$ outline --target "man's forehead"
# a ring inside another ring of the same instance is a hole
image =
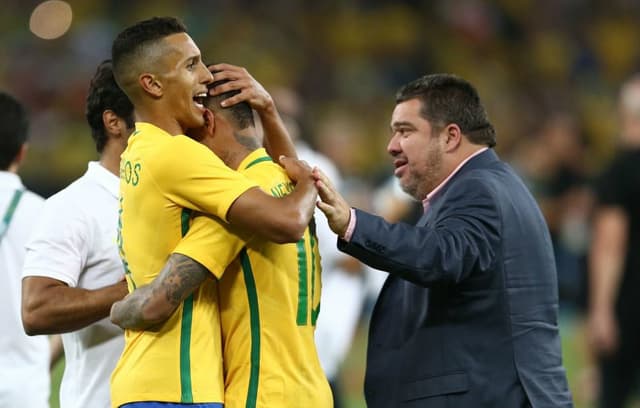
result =
[[[392,127],[396,122],[405,122],[409,120],[413,121],[421,119],[425,120],[420,113],[422,108],[422,104],[420,100],[416,98],[413,98],[408,100],[398,103],[394,108],[391,119],[391,123]]]
[[[175,53],[178,58],[182,60],[192,58],[200,55],[200,51],[199,49],[191,37],[186,33],[178,33],[167,36],[164,40],[164,43],[167,45],[171,52]]]

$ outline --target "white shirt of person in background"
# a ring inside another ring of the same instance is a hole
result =
[[[114,284],[123,279],[124,267],[119,256],[116,242],[118,209],[119,178],[96,162],[89,162],[87,173],[61,191],[46,200],[43,213],[36,230],[28,245],[23,276],[41,276],[59,280],[71,287],[95,289]],[[60,408],[110,408],[109,382],[111,374],[124,347],[123,331],[110,322],[107,317],[80,330],[62,334],[66,365],[60,389]]]
[[[25,253],[25,245],[35,225],[42,208],[43,198],[25,189],[18,175],[7,171],[0,171],[0,224],[6,219],[7,212],[16,191],[23,190],[7,228],[0,227],[0,269],[4,280],[0,290],[0,326],[2,330],[0,336],[0,407],[23,407],[36,408],[49,407],[50,385],[49,367],[50,363],[50,346],[47,336],[27,336],[24,331],[21,319],[21,276]]]

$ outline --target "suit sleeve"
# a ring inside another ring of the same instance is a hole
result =
[[[439,283],[459,283],[475,271],[487,271],[495,261],[496,250],[499,244],[500,220],[496,201],[487,187],[479,180],[459,180],[439,199],[444,200],[434,221],[427,226],[413,226],[403,223],[392,224],[379,217],[356,209],[356,226],[350,241],[338,240],[338,248],[374,268],[383,270],[424,287]]]

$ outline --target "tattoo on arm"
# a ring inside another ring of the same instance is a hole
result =
[[[158,289],[164,292],[166,301],[175,308],[187,297],[196,290],[199,286],[209,275],[209,271],[203,266],[189,257],[179,254],[172,254],[168,262],[163,269],[157,279],[161,281],[160,285]]]
[[[197,289],[202,282],[209,276],[209,271],[203,266],[189,257],[179,254],[172,254],[162,270],[152,283],[138,288],[121,301],[114,303],[111,313],[111,320],[122,328],[133,329],[145,329],[155,324],[163,322],[169,318],[182,302],[186,298]]]

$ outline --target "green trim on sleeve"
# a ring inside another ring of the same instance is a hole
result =
[[[186,298],[183,304],[181,323],[180,352],[180,370],[181,392],[181,403],[193,403],[192,383],[191,374],[190,353],[193,307],[194,297],[192,293],[190,296]]]
[[[257,404],[257,399],[260,368],[260,344],[261,340],[259,308],[257,290],[250,261],[245,247],[240,254],[240,259],[243,272],[249,305],[250,317],[251,344],[250,359],[250,375],[245,408],[255,408]]]
[[[247,169],[259,163],[269,161],[267,162],[272,162],[274,161],[270,158],[272,157],[264,156],[256,159],[246,165],[245,169]]]
[[[311,260],[311,295],[310,302],[312,310],[311,313],[311,325],[315,326],[317,318],[317,314],[313,308],[315,296],[316,266],[316,253],[315,248],[317,243],[314,237],[309,230],[310,238]]]
[[[299,286],[298,291],[298,298],[297,317],[296,321],[298,326],[302,326],[307,324],[308,316],[308,289],[307,291],[308,284],[307,257],[304,237],[296,243],[298,259],[298,266],[299,278],[298,282]]]
[[[192,294],[184,300],[181,321],[180,346],[180,371],[181,393],[181,403],[193,403],[193,398],[191,373],[190,354],[193,306],[194,300],[194,295]],[[183,237],[187,234],[192,211],[189,209],[183,209],[181,215],[181,233]]]

